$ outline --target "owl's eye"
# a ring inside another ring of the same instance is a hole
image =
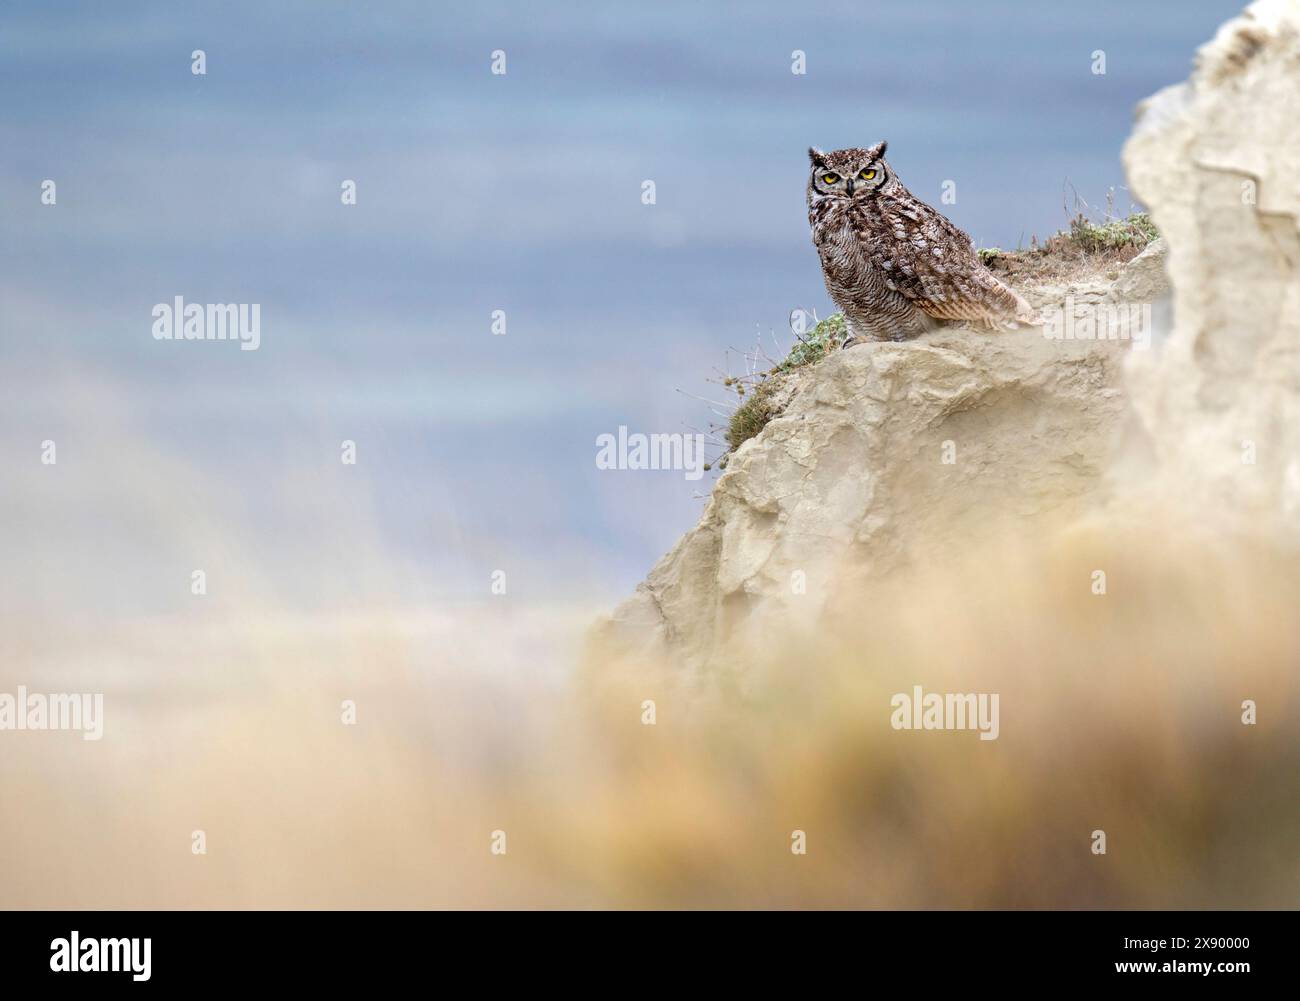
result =
[[[821,178],[824,184],[829,185],[837,184],[840,179],[839,175],[833,172],[829,172],[821,176]]]
[[[875,169],[864,169],[859,175],[862,180],[873,180],[877,173]]]

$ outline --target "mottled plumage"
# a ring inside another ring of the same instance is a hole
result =
[[[852,339],[899,340],[910,338],[945,321],[963,321],[993,328],[1033,321],[1032,311],[1023,299],[993,276],[977,259],[969,236],[903,186],[884,157],[885,141],[867,149],[809,150],[812,170],[807,189],[809,220],[829,295],[843,311]]]

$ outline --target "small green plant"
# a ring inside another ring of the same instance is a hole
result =
[[[1108,193],[1106,209],[1100,213],[1101,221],[1094,221],[1089,214],[1092,210],[1076,195],[1074,209],[1066,208],[1067,227],[1042,240],[1033,235],[1028,246],[1009,251],[997,247],[979,248],[976,252],[981,263],[996,274],[1008,276],[1013,283],[1060,283],[1101,274],[1113,281],[1114,276],[1111,272],[1140,253],[1161,235],[1146,211],[1131,211],[1126,217],[1116,214],[1113,189]]]
[[[1113,218],[1101,223],[1095,223],[1079,212],[1071,221],[1068,233],[1062,232],[1060,236],[1065,237],[1081,251],[1094,254],[1130,248],[1141,249],[1157,238],[1159,234],[1149,216],[1144,212],[1135,212],[1124,218]]]
[[[763,371],[755,364],[747,364],[747,374],[739,377],[727,376],[722,379],[722,385],[738,396],[739,403],[729,417],[724,435],[729,451],[717,462],[720,468],[726,468],[728,457],[745,442],[759,433],[782,409],[777,400],[777,390],[786,375],[797,369],[814,364],[843,346],[849,334],[843,314],[835,314],[816,324],[807,335],[797,335],[797,341],[784,360]],[[770,364],[772,359],[756,351],[753,361],[761,357]]]
[[[848,335],[846,323],[843,315],[837,313],[818,323],[808,335],[797,342],[784,361],[777,365],[775,371],[784,372],[818,361],[842,346]]]

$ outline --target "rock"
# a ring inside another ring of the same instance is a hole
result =
[[[1118,388],[1125,343],[1050,340],[1037,328],[986,334],[963,328],[938,331],[914,342],[858,344],[796,373],[791,399],[782,414],[734,454],[697,525],[662,559],[636,591],[599,629],[599,638],[622,652],[697,666],[724,660],[742,660],[800,623],[811,627],[840,589],[893,572],[934,548],[943,549],[993,530],[1002,518],[1024,519],[1076,510],[1097,490],[1123,408]]]
[[[698,523],[597,630],[605,649],[696,667],[745,660],[825,616],[838,593],[867,593],[859,586],[991,534],[1009,518],[1025,525],[1050,514],[1083,523],[1096,508],[1140,520],[1263,530],[1272,541],[1300,536],[1300,114],[1300,5],[1293,0],[1258,0],[1201,50],[1192,79],[1146,101],[1123,155],[1131,186],[1164,236],[1107,282],[1104,275],[1025,292],[1047,322],[1116,304],[1149,304],[1159,335],[1150,350],[1130,350],[1132,341],[1048,340],[1038,328],[986,335],[962,328],[938,331],[912,342],[859,345],[795,373],[784,412],[734,454]]]
[[[1258,0],[1201,49],[1190,81],[1162,91],[1141,105],[1136,128],[1123,153],[1132,191],[1144,202],[1169,245],[1167,268],[1172,283],[1175,325],[1158,352],[1135,353],[1129,363],[1129,392],[1137,419],[1135,436],[1148,468],[1144,487],[1170,501],[1199,508],[1228,527],[1247,525],[1294,536],[1300,531],[1300,120],[1295,100],[1300,91],[1300,5],[1293,0]]]
[[[1170,285],[1166,270],[1168,243],[1161,237],[1152,242],[1136,257],[1127,263],[1114,279],[1106,295],[1107,302],[1157,303],[1170,295]]]

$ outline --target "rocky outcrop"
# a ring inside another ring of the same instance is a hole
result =
[[[1160,92],[1141,105],[1135,130],[1123,152],[1131,189],[1145,204],[1168,242],[1176,324],[1159,351],[1131,358],[1128,391],[1136,417],[1137,447],[1149,457],[1145,488],[1203,509],[1210,517],[1294,535],[1300,532],[1300,113],[1300,4],[1292,0],[1260,0],[1227,25],[1200,52],[1190,81]]]
[[[1170,291],[1167,270],[1168,244],[1162,236],[1153,241],[1136,257],[1131,260],[1120,275],[1109,288],[1106,295],[1107,301],[1140,304],[1144,303],[1151,304],[1162,303],[1168,298]]]
[[[1050,512],[1068,514],[1098,490],[1123,408],[1119,385],[1124,342],[1047,340],[1037,328],[989,334],[963,329],[941,331],[912,342],[863,344],[841,351],[798,373],[785,411],[733,455],[701,518],[600,630],[618,648],[696,665],[723,659],[743,660],[794,624],[814,622],[841,591],[923,559],[925,552],[992,531],[1002,519],[1028,520]]]
[[[1164,238],[1128,264],[1113,283],[1099,279],[1070,290],[1037,288],[1029,297],[1045,316],[1087,313],[1104,304],[1150,306],[1155,335],[1145,351],[1129,340],[1049,339],[1040,328],[987,335],[964,329],[935,332],[913,342],[856,345],[796,374],[783,413],[734,454],[699,521],[600,628],[600,638],[620,649],[696,666],[745,657],[825,612],[835,595],[995,530],[998,521],[1073,515],[1095,505],[1149,512],[1179,505],[1195,513],[1191,522],[1222,519],[1281,534],[1300,535],[1300,172],[1300,5],[1293,0],[1259,0],[1201,50],[1192,80],[1145,101],[1123,157],[1134,193],[1147,205]]]

